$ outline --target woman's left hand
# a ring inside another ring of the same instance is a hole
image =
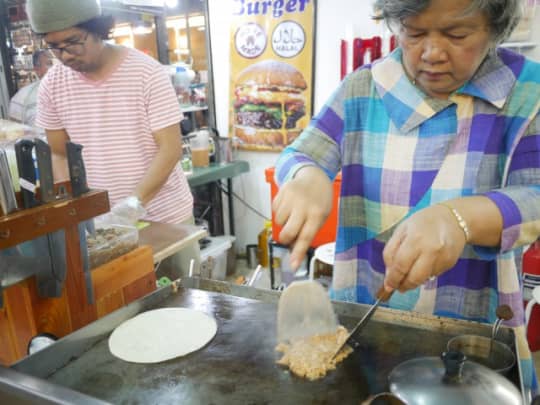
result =
[[[413,289],[426,282],[430,277],[439,275],[455,265],[463,250],[466,242],[465,234],[458,224],[451,211],[446,207],[439,205],[434,205],[417,212],[400,224],[396,229],[384,249],[383,256],[386,267],[386,273],[384,285],[388,291],[396,289],[402,292]]]

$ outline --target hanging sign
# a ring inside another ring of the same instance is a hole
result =
[[[308,124],[312,114],[313,78],[315,6],[315,0],[232,0],[231,49],[230,134],[240,149],[251,150],[281,151],[284,147],[292,142]]]

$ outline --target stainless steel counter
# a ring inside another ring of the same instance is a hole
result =
[[[489,336],[490,329],[487,325],[409,313],[381,308],[366,327],[360,347],[335,370],[322,379],[312,382],[295,377],[275,363],[278,356],[274,350],[278,292],[232,285],[210,280],[184,279],[177,290],[173,287],[164,288],[95,322],[16,364],[11,370],[0,370],[0,400],[7,389],[13,390],[19,379],[26,379],[26,384],[17,388],[31,399],[32,392],[50,392],[52,398],[57,389],[60,395],[75,391],[74,395],[82,395],[76,403],[93,403],[94,399],[118,404],[284,404],[357,404],[367,396],[387,389],[387,376],[393,367],[405,360],[419,356],[437,356],[444,351],[448,339],[458,334],[473,333]],[[140,312],[154,308],[175,306],[187,307],[203,311],[214,316],[218,323],[218,333],[206,347],[190,355],[155,365],[130,364],[110,355],[107,339],[113,329],[122,322]],[[349,328],[366,312],[368,306],[335,302],[335,308],[342,323]],[[511,329],[501,328],[500,337],[508,343],[513,345],[514,337]],[[516,365],[509,378],[520,388],[520,370]],[[7,378],[1,371],[12,373]]]

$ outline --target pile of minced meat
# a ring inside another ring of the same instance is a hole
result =
[[[344,360],[353,350],[348,346],[343,347],[338,354],[334,357],[334,355],[338,349],[346,340],[348,336],[348,331],[343,326],[339,326],[336,332],[329,334],[312,336],[296,340],[290,343],[279,343],[275,350],[284,354],[276,363],[288,367],[292,373],[300,377],[315,380],[324,377],[328,371],[335,369],[337,364]]]

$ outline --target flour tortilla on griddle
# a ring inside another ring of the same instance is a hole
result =
[[[137,363],[156,363],[168,360],[191,353],[203,347],[215,336],[217,329],[217,324],[214,318],[200,311],[184,308],[163,308],[142,313],[124,322],[115,329],[109,339],[109,349],[113,355],[125,361]]]

